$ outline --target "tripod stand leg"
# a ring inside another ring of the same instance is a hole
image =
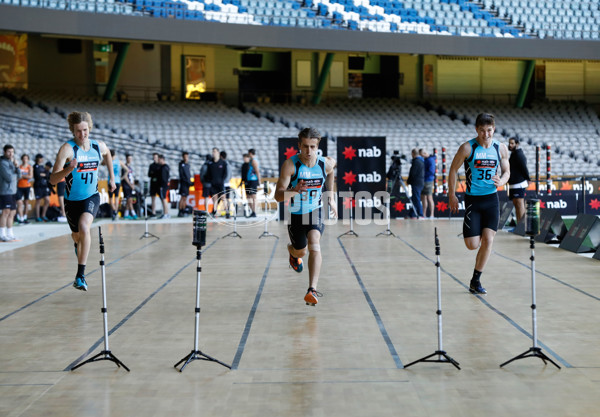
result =
[[[122,367],[130,373],[130,369],[114,355],[113,355],[111,351],[105,351],[102,351],[88,360],[84,361],[77,365],[71,368],[71,372],[78,368],[86,364],[103,360],[107,360],[115,363],[118,367]]]
[[[541,351],[541,348],[537,347],[531,347],[530,349],[501,364],[500,367],[503,367],[511,362],[529,357],[537,357],[541,359],[547,365],[547,361],[551,363],[559,369],[562,368],[557,364],[550,358]]]
[[[448,355],[447,355],[445,351],[435,351],[434,353],[412,362],[404,366],[405,369],[417,363],[422,362],[445,363],[449,363],[456,367],[457,369],[461,369],[458,362],[452,358]],[[445,358],[445,360],[439,359],[429,359],[436,356],[440,356]]]
[[[231,370],[231,366],[212,357],[206,354],[199,350],[195,350],[197,351],[193,351],[173,366],[176,368],[183,363],[183,364],[179,370],[179,372],[182,372],[186,366],[190,363],[195,360],[203,360],[217,363]]]

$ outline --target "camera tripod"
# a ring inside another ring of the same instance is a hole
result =
[[[148,208],[146,202],[147,198],[147,194],[145,192],[143,198],[144,209],[144,213],[145,231],[139,239],[149,238],[153,238],[160,239],[159,237],[151,233],[149,233],[148,228]]]
[[[354,215],[354,200],[355,202],[354,196],[353,196],[351,187],[349,188],[350,196],[350,211],[349,215],[350,221],[350,230],[338,236],[338,238],[341,237],[348,235],[358,237],[359,235],[355,232],[354,231],[353,225]]]
[[[409,192],[408,194],[408,189],[402,178],[399,170],[394,176],[391,181],[390,190],[390,201],[393,197],[394,188],[396,187],[396,184],[398,184],[399,190],[402,189],[408,198]],[[411,204],[411,209],[415,217],[419,217],[417,212],[416,209],[412,203]]]

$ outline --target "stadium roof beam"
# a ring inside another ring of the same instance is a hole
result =
[[[581,59],[600,60],[600,42],[571,40],[476,37],[366,32],[348,30],[303,28],[202,22],[187,20],[131,16],[0,5],[0,30],[68,36],[120,39],[124,41],[164,42],[218,45],[249,45],[257,47],[299,49],[307,50],[390,53],[412,53],[436,55],[479,56],[487,57]]]

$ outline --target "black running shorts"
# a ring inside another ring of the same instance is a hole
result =
[[[322,210],[319,208],[310,213],[303,215],[290,214],[290,218],[288,226],[288,234],[290,238],[290,241],[293,247],[298,250],[306,248],[308,244],[308,233],[312,230],[318,230],[322,236],[324,229],[324,225],[322,219]]]
[[[16,201],[15,194],[12,194],[8,195],[0,195],[0,211],[7,209],[8,210],[16,210]]]
[[[85,199],[77,201],[65,200],[65,212],[71,231],[75,233],[79,232],[78,222],[83,213],[90,213],[95,218],[99,209],[100,201],[100,195],[97,193]]]
[[[484,228],[487,228],[497,232],[499,220],[499,202],[497,193],[480,196],[465,195],[465,213],[463,225],[463,235],[466,239],[468,237],[481,236]]]
[[[525,196],[525,188],[509,188],[508,198],[512,200],[514,198],[524,198]]]

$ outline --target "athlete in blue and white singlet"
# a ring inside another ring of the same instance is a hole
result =
[[[65,210],[75,248],[78,261],[78,268],[73,286],[77,289],[87,291],[87,284],[85,280],[85,268],[90,248],[91,240],[90,228],[100,204],[100,197],[98,191],[98,170],[102,161],[107,167],[109,176],[108,191],[114,191],[116,189],[111,155],[104,142],[89,140],[89,134],[92,128],[92,119],[88,112],[73,112],[67,116],[69,128],[75,137],[63,144],[58,152],[50,180],[51,184],[56,184],[62,180],[66,179],[65,202]]]
[[[291,242],[288,246],[290,266],[297,272],[302,272],[303,268],[302,258],[308,253],[309,287],[304,299],[307,305],[316,305],[321,294],[316,291],[322,260],[320,249],[320,239],[324,229],[322,214],[322,208],[323,186],[330,192],[328,196],[329,207],[337,217],[337,202],[333,193],[335,160],[318,156],[318,145],[322,135],[314,128],[305,128],[299,134],[299,145],[300,153],[286,160],[280,170],[280,176],[276,186],[275,200],[279,202],[288,202],[289,221],[288,226],[288,234]]]
[[[491,253],[493,241],[498,227],[499,215],[499,206],[496,188],[503,186],[508,181],[510,174],[507,146],[492,138],[495,131],[495,121],[493,115],[483,113],[478,115],[475,123],[476,127],[477,137],[462,144],[458,150],[451,164],[448,180],[449,204],[451,211],[458,212],[458,200],[456,194],[456,186],[459,166],[464,166],[466,179],[465,198],[464,197],[465,213],[463,224],[463,235],[466,247],[471,250],[478,250],[475,266],[469,289],[472,294],[487,294],[486,290],[481,286],[480,277]]]

